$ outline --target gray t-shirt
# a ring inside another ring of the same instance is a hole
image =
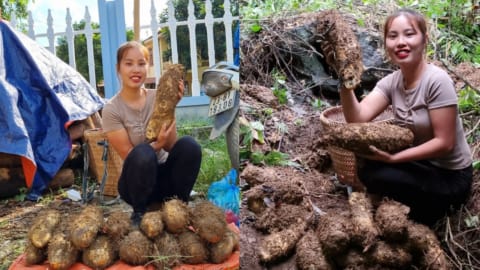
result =
[[[146,128],[154,109],[156,90],[154,89],[146,89],[146,102],[144,107],[140,110],[133,109],[127,105],[118,93],[106,103],[102,111],[102,120],[103,122],[102,127],[105,132],[113,131],[125,128],[131,142],[135,146],[143,142],[146,142]],[[157,153],[159,162],[164,162],[169,154],[163,150],[161,150]]]
[[[376,91],[383,94],[392,106],[394,117],[398,123],[411,129],[414,134],[414,145],[419,145],[433,138],[433,129],[430,121],[429,110],[449,106],[457,106],[458,103],[454,83],[446,72],[440,68],[432,64],[428,64],[427,68],[422,76],[421,80],[414,89],[404,89],[404,81],[403,76],[400,70],[395,71],[379,81],[373,91]],[[431,160],[432,164],[447,169],[464,169],[472,164],[470,148],[466,140],[461,120],[457,112],[456,131],[456,142],[453,150],[448,154],[442,157],[436,158]]]

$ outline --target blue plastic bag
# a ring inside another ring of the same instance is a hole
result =
[[[228,174],[218,181],[212,183],[209,188],[207,194],[208,200],[225,210],[225,212],[231,211],[237,216],[239,215],[240,201],[240,191],[236,183],[237,176],[237,172],[235,169],[231,169]]]

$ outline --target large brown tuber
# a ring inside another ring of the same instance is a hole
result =
[[[152,239],[159,235],[163,232],[164,228],[164,224],[162,220],[162,212],[160,211],[152,211],[145,213],[145,214],[142,219],[140,225],[140,229],[144,232],[146,236]]]
[[[169,269],[173,268],[181,263],[181,257],[182,259],[181,251],[179,243],[177,239],[174,235],[167,232],[165,232],[158,236],[154,240],[154,245],[156,246],[157,254],[163,260],[156,260],[156,267],[159,269]]]
[[[216,243],[220,241],[224,236],[224,235],[227,230],[227,223],[225,217],[224,211],[220,208],[209,201],[203,200],[194,206],[192,213],[192,224],[195,229],[200,237],[210,243]]]
[[[412,264],[412,256],[403,246],[393,244],[389,244],[383,241],[378,241],[375,245],[370,255],[372,259],[372,261],[379,265],[387,267],[391,267],[395,269],[405,269]]]
[[[368,122],[366,123],[348,123],[343,125],[333,126],[328,129],[328,133],[325,137],[325,140],[328,144],[340,147],[359,154],[368,155],[372,153],[369,147],[374,146],[378,149],[390,153],[394,153],[406,148],[412,144],[414,139],[413,134],[410,129],[391,124],[380,122]]]
[[[234,250],[238,249],[239,243],[239,236],[235,233],[228,229],[225,233],[223,238],[219,242],[210,245],[210,256],[212,263],[219,264],[227,260]]]
[[[102,231],[106,234],[113,240],[118,241],[127,235],[130,229],[131,223],[128,212],[116,211],[109,214],[104,224]]]
[[[156,93],[154,110],[147,126],[146,135],[147,140],[151,141],[156,140],[157,136],[163,125],[169,126],[175,116],[175,108],[179,100],[179,82],[183,79],[185,70],[184,66],[180,64],[170,64],[164,71],[159,80]]]
[[[119,249],[119,255],[120,259],[131,265],[141,265],[146,264],[150,259],[148,258],[154,254],[154,246],[152,241],[145,236],[142,232],[138,230],[134,230],[129,233],[121,242]]]
[[[259,258],[261,262],[266,263],[272,263],[291,254],[294,251],[296,244],[303,235],[305,226],[298,226],[298,225],[266,236],[261,243],[258,249]]]
[[[33,245],[38,248],[44,248],[48,243],[52,237],[55,227],[59,224],[60,220],[60,212],[57,210],[52,209],[40,212],[34,221],[32,226],[28,232],[28,238]]]
[[[451,265],[447,259],[438,239],[434,232],[428,227],[422,224],[414,223],[408,226],[408,241],[407,245],[411,251],[413,255],[419,258],[420,264],[421,269],[452,269]]]
[[[94,241],[88,248],[83,251],[82,258],[83,263],[94,269],[104,269],[113,264],[116,259],[116,252],[112,242],[107,236],[102,235],[102,236],[97,237]]]
[[[333,68],[335,72],[341,80],[344,87],[348,89],[354,89],[360,84],[364,66],[363,68],[362,54],[360,46],[356,37],[349,24],[345,21],[340,13],[334,9],[321,13],[318,19],[317,30],[317,34],[320,38],[319,40],[322,52],[328,65]]]
[[[100,207],[93,205],[88,205],[82,209],[80,213],[74,218],[72,224],[70,224],[70,239],[75,247],[79,249],[84,249],[88,247],[95,239],[99,231],[103,226],[103,211]]]
[[[351,231],[352,226],[350,218],[350,213],[346,211],[338,213],[328,213],[325,215],[321,216],[316,232],[319,239],[321,243],[323,251],[327,256],[331,257],[344,252],[347,249],[351,242]]]
[[[379,228],[382,233],[383,238],[390,241],[401,242],[405,241],[408,236],[408,232],[407,228],[410,223],[408,219],[408,215],[410,208],[403,204],[393,200],[384,199],[379,206],[376,211],[375,216],[375,221]]]
[[[164,203],[162,210],[162,219],[165,225],[165,228],[168,232],[176,234],[185,231],[190,223],[190,219],[191,215],[190,210],[186,204],[182,201],[178,199],[172,199]]]
[[[33,245],[29,240],[27,240],[27,244],[24,252],[26,256],[25,261],[27,266],[35,265],[41,263],[45,261],[47,257],[46,251],[46,247],[44,248],[38,248]]]
[[[181,250],[182,257],[182,261],[189,264],[198,264],[207,262],[209,256],[207,247],[203,241],[198,235],[191,231],[186,231],[178,235],[178,239]]]
[[[301,270],[307,270],[316,269],[329,270],[334,269],[327,260],[323,253],[319,239],[313,231],[308,231],[298,242],[296,245],[296,261],[297,267]]]
[[[50,267],[54,270],[64,270],[68,269],[76,262],[79,255],[79,252],[68,238],[63,233],[57,232],[53,237],[48,246],[47,256]]]
[[[348,200],[350,207],[352,226],[352,240],[361,245],[364,249],[364,251],[368,250],[370,246],[374,244],[380,234],[373,218],[373,207],[370,199],[365,192],[352,192]]]

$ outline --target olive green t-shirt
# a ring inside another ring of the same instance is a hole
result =
[[[102,111],[102,120],[103,122],[102,127],[105,132],[113,131],[125,128],[131,142],[135,146],[143,142],[146,142],[146,129],[150,118],[154,109],[156,90],[154,89],[146,89],[146,102],[144,107],[140,110],[133,109],[127,105],[118,93],[109,100],[105,105]],[[160,150],[157,154],[159,162],[164,162],[169,154],[163,150]]]
[[[458,100],[453,81],[445,71],[438,67],[429,63],[420,81],[414,89],[404,89],[404,81],[402,73],[398,70],[380,80],[373,90],[383,94],[388,101],[392,106],[395,121],[411,129],[414,134],[414,145],[419,145],[433,138],[433,130],[430,119],[429,110],[451,106],[457,106]],[[435,159],[431,159],[432,164],[447,169],[464,169],[472,164],[470,148],[466,140],[461,120],[457,112],[456,120],[456,142],[452,151],[446,155]]]

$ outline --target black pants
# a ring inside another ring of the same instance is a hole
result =
[[[432,225],[439,219],[448,213],[449,209],[456,209],[466,202],[471,190],[473,171],[472,165],[462,170],[450,170],[437,167],[426,161],[422,161],[394,164],[388,164],[376,161],[366,160],[364,165],[359,170],[359,178],[366,187],[368,192],[375,194],[382,195],[403,203],[410,207],[410,217],[414,220],[428,225]]]
[[[133,148],[125,159],[122,172],[118,184],[119,193],[122,199],[133,207],[134,212],[145,212],[147,208],[151,203],[162,202],[170,198],[175,197],[187,202],[199,172],[201,161],[201,147],[192,137],[186,136],[178,140],[170,152],[166,162],[159,164],[157,161],[157,157],[152,147],[146,143],[139,144]]]

